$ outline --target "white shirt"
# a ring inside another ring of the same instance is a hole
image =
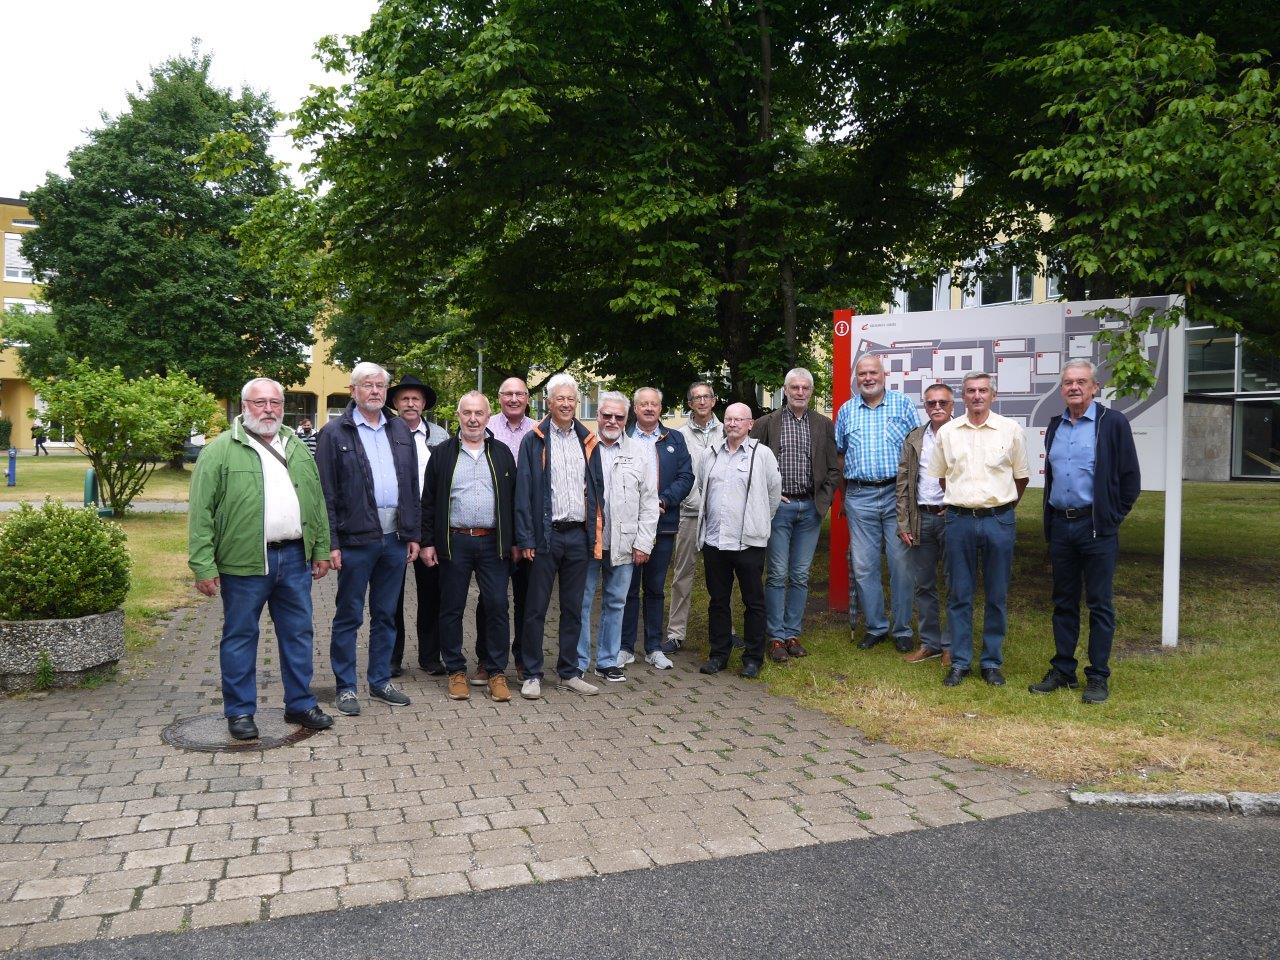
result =
[[[413,436],[417,452],[418,480],[418,493],[420,498],[422,493],[426,468],[430,458],[430,451],[428,445],[429,431],[425,421],[420,421],[419,426],[411,432]]]
[[[944,505],[944,494],[940,482],[929,471],[934,446],[937,442],[936,431],[932,424],[928,424],[923,432],[922,445],[922,453],[919,462],[916,503],[934,506]]]
[[[303,535],[298,497],[287,468],[257,441],[250,437],[249,442],[258,454],[262,464],[264,499],[264,538],[266,543],[299,539]],[[281,436],[277,433],[269,443],[282,457],[287,455]]]

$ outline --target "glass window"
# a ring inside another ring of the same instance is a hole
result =
[[[581,392],[581,400],[579,414],[579,419],[586,420],[596,419],[599,392],[600,388],[598,384],[592,384],[582,387]]]
[[[297,392],[285,392],[284,422],[294,429],[302,419],[312,420],[314,426],[317,399],[314,394]]]
[[[936,284],[932,282],[922,282],[907,288],[905,292],[905,300],[906,312],[917,312],[930,311],[934,309]]]
[[[1234,439],[1233,474],[1240,477],[1280,478],[1280,399],[1244,400],[1236,402],[1234,414]]]
[[[1017,297],[1017,302],[1023,302],[1030,301],[1033,297],[1033,288],[1034,274],[1029,271],[1019,270],[1015,270]]]
[[[22,282],[33,282],[34,278],[30,264],[22,255],[20,249],[22,234],[6,233],[4,237],[4,279],[9,281]]]
[[[341,416],[351,398],[349,393],[331,393],[326,399],[326,409],[327,417],[326,421],[336,419]],[[315,424],[317,429],[323,424]]]
[[[1186,336],[1187,366],[1187,390],[1203,392],[1235,390],[1236,337],[1234,333],[1225,332],[1212,327],[1188,329]]]
[[[979,305],[988,305],[1014,302],[1015,279],[1013,267],[1000,270],[984,271],[980,276],[979,299]]]
[[[1241,344],[1241,380],[1239,389],[1243,392],[1274,392],[1280,390],[1280,357],[1262,351],[1253,346],[1246,340]]]

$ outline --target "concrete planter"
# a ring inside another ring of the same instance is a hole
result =
[[[53,669],[53,686],[58,687],[74,686],[87,677],[116,663],[124,653],[124,611],[119,608],[110,612],[71,619],[16,621],[0,620],[0,690],[15,692],[34,689],[43,653]]]

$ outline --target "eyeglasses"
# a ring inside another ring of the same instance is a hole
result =
[[[251,406],[259,410],[270,408],[282,408],[284,404],[283,400],[275,399],[254,399],[245,401]]]
[[[364,382],[356,385],[358,389],[369,391],[384,391],[386,388],[386,382]]]
[[[712,401],[717,400],[716,395],[712,394],[703,394],[689,397],[689,402]]]
[[[527,391],[502,391],[498,395],[503,398],[524,398],[528,396]]]
[[[939,399],[935,400],[924,400],[924,407],[945,407],[952,404],[954,400],[948,399]]]
[[[626,414],[612,414],[600,413],[597,419],[602,420],[622,422],[626,420]]]

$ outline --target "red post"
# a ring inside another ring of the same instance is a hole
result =
[[[830,610],[841,611],[848,609],[849,576],[847,554],[849,540],[847,523],[842,506],[842,489],[838,489],[833,501],[831,513],[828,605]],[[842,405],[850,398],[852,367],[852,321],[856,311],[850,309],[833,311],[832,355],[833,359],[832,388],[832,415],[834,420]]]

